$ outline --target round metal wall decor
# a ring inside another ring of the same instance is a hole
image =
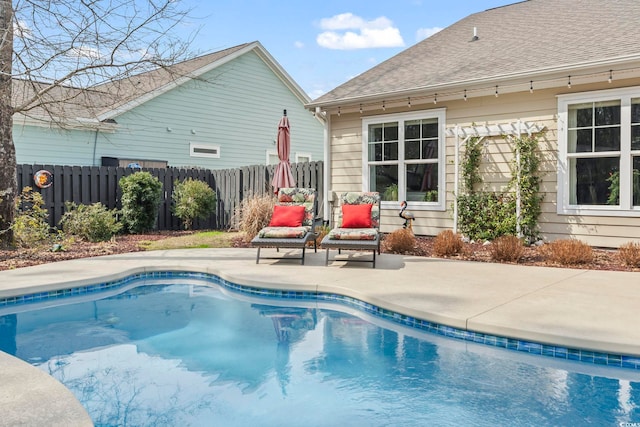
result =
[[[40,170],[35,173],[33,178],[35,185],[39,188],[46,188],[50,187],[53,183],[53,176],[50,171],[44,170]]]

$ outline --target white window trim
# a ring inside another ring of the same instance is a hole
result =
[[[412,210],[437,211],[446,211],[446,172],[445,151],[446,109],[440,107],[439,109],[423,110],[407,113],[403,113],[369,116],[362,119],[362,173],[363,191],[369,191],[368,131],[369,125],[388,122],[399,122],[398,135],[399,142],[398,151],[399,155],[398,166],[398,194],[406,194],[406,184],[405,179],[406,173],[404,155],[404,121],[422,119],[437,118],[439,127],[438,134],[438,178],[439,182],[438,195],[438,202],[426,202],[414,201],[410,202]],[[397,209],[399,204],[402,200],[396,202],[381,201],[381,208]]]
[[[309,153],[296,153],[295,156],[295,162],[298,163],[300,162],[299,158],[301,157],[305,157],[309,159],[308,161],[311,162],[312,160],[312,155]]]
[[[193,157],[216,158],[220,158],[220,145],[193,143],[192,141],[190,144],[190,156]],[[197,149],[210,150],[215,150],[217,153],[206,153],[196,152]]]
[[[623,88],[579,93],[558,96],[558,153],[557,214],[562,215],[580,215],[626,217],[640,217],[640,207],[632,207],[628,198],[621,199],[620,206],[590,205],[573,205],[569,204],[570,190],[567,131],[568,125],[568,107],[573,104],[588,102],[598,102],[614,100],[621,100],[621,129],[620,170],[621,175],[620,186],[620,196],[630,194],[632,190],[630,186],[630,179],[623,179],[623,169],[625,174],[630,174],[632,166],[631,162],[630,135],[631,99],[640,98],[640,87]]]

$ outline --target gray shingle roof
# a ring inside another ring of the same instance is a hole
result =
[[[195,78],[201,71],[236,52],[258,42],[240,45],[212,53],[196,57],[192,59],[178,63],[165,69],[161,68],[86,89],[57,86],[48,91],[21,114],[48,122],[51,118],[55,121],[65,121],[79,119],[93,120],[105,116],[109,116],[120,107],[150,94],[183,77]],[[36,92],[48,88],[48,84],[15,79],[12,82],[12,90],[13,106],[20,105],[27,100],[32,100]]]
[[[562,69],[569,70],[626,57],[640,57],[640,0],[528,0],[470,15],[358,76],[313,101],[308,105],[320,105],[398,92],[444,88],[467,82],[537,74]],[[472,42],[474,26],[477,30],[478,39]]]

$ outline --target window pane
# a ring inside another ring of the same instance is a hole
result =
[[[368,151],[368,160],[371,161],[381,161],[382,159],[382,144],[377,143],[375,144],[369,144]]]
[[[595,152],[608,151],[620,151],[620,127],[612,127],[610,128],[596,128],[595,133],[596,142],[595,145]]]
[[[570,165],[571,177],[570,181],[571,191],[570,203],[581,205],[606,205],[611,192],[610,187],[610,177],[619,170],[619,157],[605,157],[603,158],[574,158],[570,159]],[[615,204],[619,203],[616,199]]]
[[[409,201],[421,201],[438,202],[438,167],[437,163],[430,163],[428,164],[408,164],[406,167],[406,174],[407,190],[406,199]]]
[[[414,121],[409,121],[405,122],[405,138],[408,139],[420,139],[421,135],[420,134],[420,121],[418,120],[412,120]]]
[[[592,129],[582,129],[580,130],[570,130],[568,133],[568,152],[572,153],[585,152],[592,152]]]
[[[422,159],[437,159],[438,157],[438,141],[436,140],[427,140],[423,141],[423,148]]]
[[[420,159],[420,142],[418,141],[407,141],[405,144],[405,158],[408,159]]]
[[[636,124],[640,124],[640,99],[634,99],[632,100],[631,113],[631,122]]]
[[[369,179],[370,185],[370,191],[378,191],[382,196],[382,200],[398,201],[397,189],[398,177],[398,165],[369,165],[369,171],[370,175]]]
[[[640,125],[636,125],[631,127],[631,149],[634,150],[640,150]]]
[[[398,143],[385,143],[384,146],[384,155],[383,160],[387,161],[390,160],[398,160]]]
[[[593,126],[592,116],[593,110],[593,103],[587,103],[585,104],[577,104],[569,106],[568,114],[569,116],[569,128],[584,127],[588,127]]]
[[[596,103],[594,111],[595,115],[595,126],[613,125],[620,124],[620,101],[610,101],[608,102]]]
[[[385,124],[384,125],[384,141],[397,141],[398,139],[398,124],[396,123],[387,123]]]
[[[434,119],[433,121],[425,121],[425,125],[424,123],[423,128],[422,137],[425,138],[437,138],[438,136],[438,125],[437,120]]]
[[[635,156],[637,157],[633,157],[633,206],[640,206],[640,156]]]
[[[382,137],[383,125],[381,124],[377,124],[373,125],[370,125],[368,135],[369,133],[369,142],[378,142],[382,141]]]

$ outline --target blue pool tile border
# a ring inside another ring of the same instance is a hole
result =
[[[598,365],[640,370],[640,357],[570,348],[486,334],[439,324],[399,313],[373,305],[357,299],[339,294],[308,291],[277,290],[237,284],[208,273],[161,271],[134,274],[124,278],[103,283],[58,290],[34,293],[17,296],[0,298],[0,309],[15,306],[53,301],[58,299],[116,290],[143,280],[172,279],[195,279],[208,281],[233,291],[248,295],[270,298],[332,302],[339,303],[359,310],[376,317],[404,326],[446,337],[515,351],[567,360],[576,361]]]

